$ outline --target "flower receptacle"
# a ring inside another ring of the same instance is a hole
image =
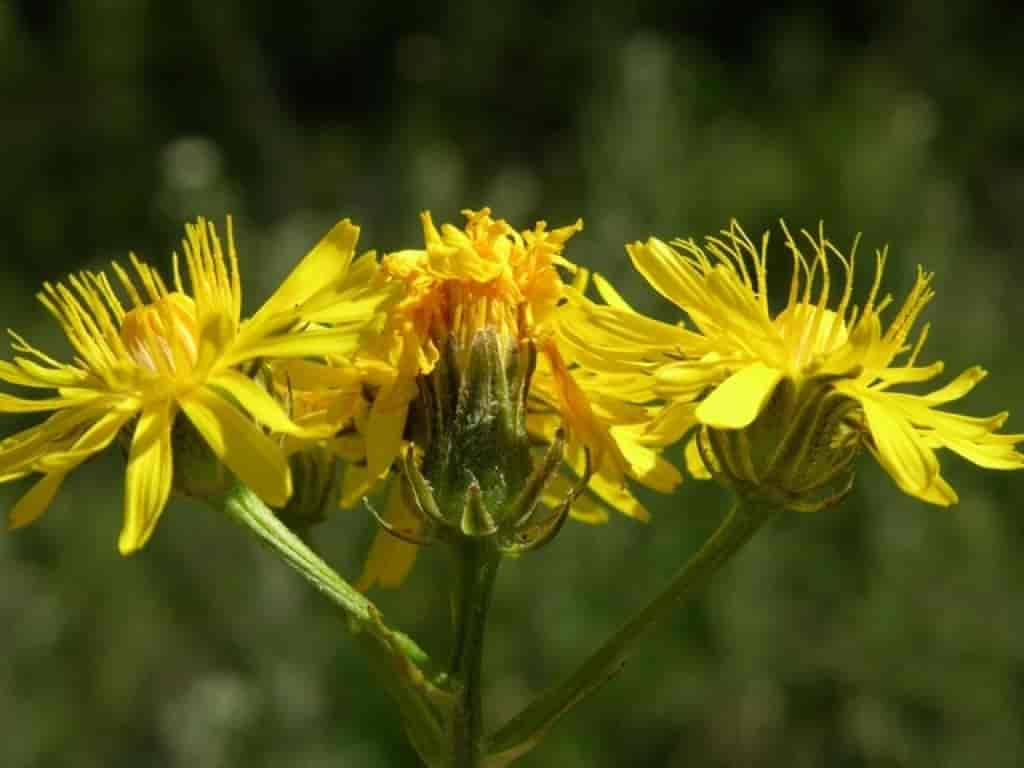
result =
[[[849,420],[856,412],[856,403],[832,389],[825,381],[810,379],[798,383],[785,377],[778,385],[764,409],[749,426],[739,429],[725,429],[703,426],[695,437],[702,461],[715,478],[747,500],[796,511],[816,511],[839,504],[852,489],[854,470],[853,464],[861,448],[861,431]]]
[[[490,327],[473,334],[466,349],[451,335],[442,346],[440,359],[431,374],[419,378],[419,395],[412,409],[410,441],[399,460],[402,488],[410,507],[422,523],[417,545],[443,538],[454,542],[487,539],[503,554],[518,554],[543,545],[554,537],[567,517],[571,505],[589,479],[589,474],[558,508],[542,512],[541,497],[562,463],[565,440],[561,430],[543,455],[539,455],[526,430],[527,399],[537,353],[532,342],[513,342]],[[384,528],[402,539],[408,537],[378,517]]]

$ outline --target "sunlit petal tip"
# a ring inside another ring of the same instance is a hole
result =
[[[63,483],[65,475],[60,473],[51,473],[43,476],[22,496],[9,513],[7,521],[9,530],[15,530],[30,524],[39,518],[49,506]]]
[[[420,218],[425,242],[428,247],[432,245],[440,244],[442,240],[440,233],[434,223],[430,210],[423,210],[420,214]]]
[[[959,503],[959,497],[955,490],[945,480],[941,475],[936,475],[931,484],[919,492],[914,493],[913,495],[928,503],[942,507],[949,507]]]

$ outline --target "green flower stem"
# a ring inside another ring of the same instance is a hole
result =
[[[636,644],[658,623],[669,616],[682,602],[695,592],[704,588],[714,573],[745,544],[777,510],[773,507],[737,502],[719,527],[703,546],[675,575],[666,588],[587,660],[563,683],[548,690],[488,739],[488,766],[500,766],[508,764],[537,745],[557,719],[617,674]]]
[[[454,541],[456,575],[453,602],[455,633],[450,671],[450,675],[455,684],[457,699],[451,717],[449,732],[451,757],[449,764],[455,768],[475,768],[481,764],[483,735],[481,672],[485,628],[494,585],[501,556],[489,539],[465,537]]]
[[[422,758],[433,765],[445,751],[444,723],[449,717],[452,696],[434,685],[428,656],[410,637],[387,626],[375,605],[338,575],[294,533],[247,487],[238,485],[224,497],[223,509],[278,554],[290,566],[341,609],[347,620],[347,628],[359,642],[375,667],[382,682],[397,701],[410,739]]]

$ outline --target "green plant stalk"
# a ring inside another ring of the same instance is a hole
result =
[[[491,736],[487,743],[488,766],[506,765],[536,746],[558,718],[617,674],[636,645],[654,626],[669,616],[680,604],[694,593],[704,588],[715,572],[741,548],[776,512],[777,508],[738,501],[714,533],[701,548],[675,575],[665,589],[649,603],[562,683],[548,690]]]
[[[398,703],[410,741],[428,764],[435,764],[445,750],[444,724],[451,704],[451,695],[434,685],[428,656],[410,637],[387,626],[375,605],[338,575],[293,532],[247,487],[238,485],[225,496],[222,507],[230,517],[245,527],[279,555],[287,564],[341,609],[346,618],[347,628],[362,646],[383,684]]]
[[[482,678],[481,671],[486,623],[501,555],[490,540],[466,537],[454,540],[456,577],[453,598],[454,639],[450,675],[456,687],[456,699],[449,726],[450,752],[450,765],[454,768],[475,768],[480,765],[483,752]]]

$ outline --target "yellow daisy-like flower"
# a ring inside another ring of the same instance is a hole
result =
[[[395,377],[391,389],[413,397],[416,377],[431,374],[450,335],[465,358],[474,334],[489,327],[509,346],[529,340],[539,351],[537,379],[549,382],[547,388],[568,431],[595,454],[595,463],[621,475],[624,465],[620,450],[608,433],[608,427],[597,420],[587,399],[574,380],[556,345],[552,317],[566,287],[557,268],[575,271],[575,267],[560,255],[567,240],[582,229],[582,222],[549,231],[541,221],[531,230],[518,232],[504,220],[494,220],[487,209],[463,212],[468,220],[463,230],[447,223],[437,230],[428,211],[421,215],[426,249],[400,251],[384,256],[380,270],[391,281],[403,285],[404,295],[392,311],[390,328],[385,333],[387,359],[394,363]],[[370,468],[387,467],[397,452],[405,417],[376,419],[384,407],[369,415]],[[382,406],[393,407],[394,401],[386,396],[381,401]]]
[[[840,481],[852,481],[851,462],[864,445],[904,492],[936,505],[956,503],[956,493],[942,477],[935,450],[945,447],[980,466],[992,469],[1020,469],[1024,458],[1015,448],[1024,435],[998,433],[1008,414],[976,419],[938,409],[964,396],[986,375],[980,367],[971,368],[937,390],[921,395],[892,391],[893,386],[929,381],[944,370],[941,362],[921,366],[917,361],[929,329],[925,326],[913,345],[908,341],[919,314],[932,297],[932,275],[919,269],[914,286],[885,328],[881,317],[893,299],[880,294],[886,251],[876,252],[875,278],[866,301],[859,309],[852,302],[855,251],[846,258],[822,233],[801,232],[802,244],[782,225],[794,268],[784,309],[776,314],[770,310],[767,283],[767,232],[758,246],[735,222],[719,236],[707,237],[703,246],[690,239],[668,245],[654,238],[626,247],[635,266],[655,290],[685,312],[691,326],[665,324],[635,313],[606,283],[598,283],[604,306],[578,296],[566,311],[575,321],[561,324],[566,337],[586,366],[621,378],[620,387],[638,401],[661,397],[669,403],[647,436],[667,444],[700,427],[687,449],[687,464],[696,475],[716,474],[743,493],[760,494],[793,509],[816,509],[834,502],[843,494],[820,495]],[[830,306],[837,281],[838,303]]]
[[[105,273],[85,272],[69,277],[66,283],[46,284],[38,298],[60,324],[76,354],[72,363],[62,363],[41,352],[12,331],[15,360],[0,363],[0,380],[22,387],[55,391],[52,396],[37,399],[0,394],[0,413],[51,412],[46,420],[0,442],[0,482],[31,475],[42,475],[10,512],[9,525],[16,528],[32,522],[47,508],[68,473],[105,448],[123,431],[130,431],[123,524],[118,547],[125,555],[141,548],[150,537],[171,492],[174,479],[172,436],[180,410],[222,463],[273,507],[285,504],[292,492],[291,474],[280,446],[262,428],[285,434],[302,433],[278,402],[246,373],[255,360],[355,352],[361,333],[386,295],[347,280],[359,229],[346,220],[338,224],[304,259],[252,319],[241,320],[241,288],[231,222],[228,218],[226,252],[212,224],[201,218],[187,228],[183,248],[188,290],[175,253],[172,287],[168,287],[155,269],[131,256],[134,277],[115,262],[112,269],[129,303],[125,305]],[[330,330],[292,332],[309,322],[332,323]]]
[[[590,490],[628,515],[646,519],[646,510],[623,486],[626,474],[665,491],[679,483],[678,472],[640,440],[633,439],[628,426],[617,432],[613,414],[597,393],[586,390],[577,377],[573,361],[560,349],[556,327],[558,306],[568,290],[561,273],[575,273],[577,268],[561,255],[567,240],[582,228],[582,222],[549,231],[543,222],[521,233],[486,210],[463,212],[468,220],[463,229],[447,224],[437,228],[428,212],[421,216],[426,247],[387,254],[380,263],[381,278],[401,292],[380,335],[352,362],[333,365],[329,373],[289,364],[280,367],[288,386],[300,399],[321,400],[321,411],[329,412],[332,392],[335,412],[352,416],[356,430],[332,441],[339,453],[359,463],[347,469],[342,504],[354,502],[394,465],[421,418],[423,391],[443,364],[468,377],[483,336],[494,339],[503,368],[518,369],[528,391],[525,427],[539,445],[561,442],[560,429],[567,435],[564,458],[579,477],[590,476]],[[361,583],[363,589],[377,582],[390,586],[400,584],[412,563],[417,548],[382,531],[373,545]],[[399,483],[393,483],[384,515],[391,527],[414,537],[423,524]],[[542,502],[555,510],[574,489],[571,478],[555,476],[544,488]],[[572,515],[595,523],[607,517],[598,503],[573,496]],[[628,405],[635,422],[647,417],[647,409]]]

